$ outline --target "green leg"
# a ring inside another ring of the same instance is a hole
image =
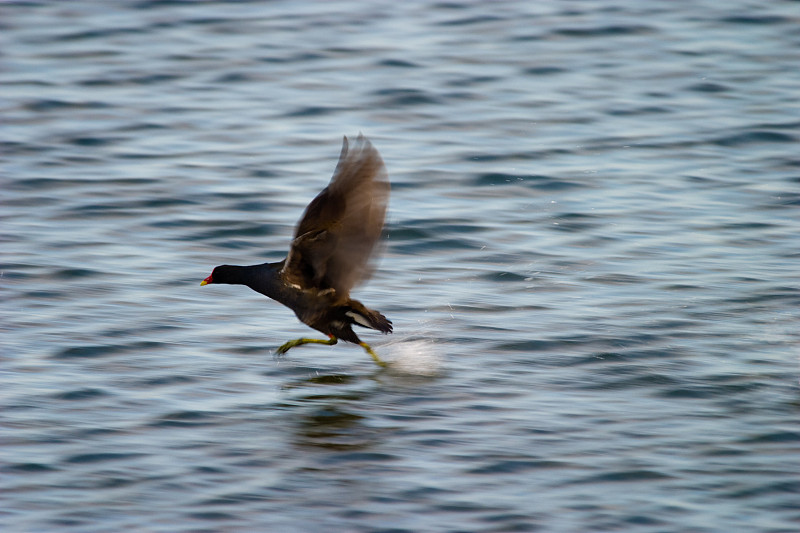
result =
[[[381,360],[371,347],[365,342],[361,342],[359,345],[372,357],[376,364],[384,368],[388,366],[385,362]]]
[[[297,346],[310,343],[322,344],[329,345],[333,345],[337,344],[338,340],[337,338],[331,335],[328,340],[318,339],[302,338],[286,342],[277,349],[276,354],[284,354],[290,349]]]
[[[329,335],[329,340],[319,339],[302,338],[289,341],[280,346],[276,351],[277,354],[284,354],[290,349],[297,346],[311,343],[329,345],[333,345],[337,344],[338,340],[335,336]],[[388,367],[387,363],[380,359],[373,349],[366,342],[362,342],[358,344],[372,357],[376,364],[382,367]]]

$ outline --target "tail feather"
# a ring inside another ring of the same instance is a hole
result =
[[[379,312],[374,310],[369,309],[359,302],[352,300],[349,303],[349,310],[345,313],[354,323],[367,328],[378,330],[385,334],[393,332],[392,322]]]

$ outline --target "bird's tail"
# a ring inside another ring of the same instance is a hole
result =
[[[350,300],[348,303],[348,309],[345,313],[354,323],[367,328],[378,330],[385,334],[393,332],[392,322],[379,312],[368,308],[356,300]]]

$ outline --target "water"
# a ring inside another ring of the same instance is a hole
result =
[[[2,98],[2,224],[0,522],[3,531],[501,532],[528,531],[789,532],[799,527],[798,416],[800,125],[797,2],[616,2],[7,2],[0,5],[0,83]],[[276,357],[281,342],[311,333],[290,311],[242,287],[198,286],[214,265],[279,260],[306,203],[328,182],[344,135],[367,134],[386,159],[393,185],[385,253],[375,278],[353,294],[394,320],[394,336],[362,335],[392,367],[383,372],[356,346],[306,346]]]

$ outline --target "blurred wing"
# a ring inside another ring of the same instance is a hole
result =
[[[353,286],[369,278],[374,268],[371,259],[383,228],[390,187],[384,163],[378,152],[367,139],[360,134],[351,148],[345,136],[339,160],[330,183],[309,205],[297,226],[294,239],[284,269],[284,274],[289,282],[297,284],[304,288],[334,289],[342,297],[346,297]]]

